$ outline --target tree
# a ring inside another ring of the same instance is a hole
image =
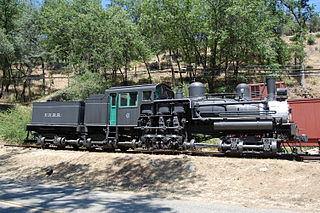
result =
[[[0,99],[3,95],[4,90],[8,91],[11,79],[11,66],[13,62],[14,56],[14,46],[13,42],[14,31],[16,27],[15,25],[15,21],[19,15],[19,0],[0,0],[0,37],[3,39],[0,46],[0,68],[2,71],[2,80],[1,84]]]
[[[182,61],[187,63],[190,66],[202,66],[205,71],[209,74],[208,82],[210,86],[213,85],[214,78],[219,75],[222,71],[233,69],[236,76],[241,65],[258,63],[259,64],[269,64],[284,63],[288,62],[288,50],[286,44],[281,41],[281,32],[278,31],[280,25],[286,21],[284,12],[280,10],[277,2],[260,0],[255,1],[245,0],[218,0],[212,1],[208,0],[204,1],[196,0],[148,0],[144,1],[140,0],[118,0],[113,3],[120,5],[129,12],[141,30],[142,34],[146,37],[151,50],[156,55],[163,53],[169,54],[170,62],[173,58],[178,66]],[[174,71],[172,68],[172,83],[175,83]]]
[[[15,63],[17,72],[14,74],[13,79],[14,87],[16,95],[16,99],[18,99],[17,82],[18,84],[19,79],[23,79],[23,88],[21,94],[22,99],[27,102],[26,93],[26,87],[28,87],[29,100],[31,100],[32,92],[31,87],[31,83],[30,79],[26,78],[32,74],[34,68],[40,63],[42,64],[43,76],[44,74],[44,62],[46,55],[46,53],[41,46],[42,39],[40,28],[41,28],[39,19],[40,15],[39,10],[35,6],[30,3],[26,1],[22,3],[21,7],[21,11],[20,18],[16,20],[16,32],[14,37],[15,51]],[[43,78],[42,90],[44,95],[45,89],[45,81]]]
[[[309,22],[308,21],[309,32],[313,33],[315,32],[319,32],[320,30],[320,15],[317,13],[316,13],[312,14],[312,15]]]
[[[148,61],[148,46],[145,45],[144,38],[139,32],[137,26],[133,21],[126,11],[117,6],[113,6],[107,9],[102,8],[99,0],[76,0],[72,1],[60,0],[53,1],[46,1],[42,9],[42,13],[43,33],[46,37],[44,44],[51,56],[66,62],[72,67],[75,73],[82,74],[87,70],[94,72],[100,72],[101,69],[119,70],[123,75],[123,80],[127,82],[127,73],[131,62],[137,60]],[[124,66],[124,72],[121,70]]]
[[[294,53],[294,58],[295,64],[302,64],[305,58],[305,55],[304,50],[306,37],[307,27],[307,23],[310,19],[313,13],[313,7],[309,5],[309,0],[279,0],[281,6],[285,7],[292,16],[296,23],[294,33],[294,44],[292,49]]]

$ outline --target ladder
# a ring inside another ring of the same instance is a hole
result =
[[[109,126],[108,124],[106,132],[106,141],[108,141],[108,143],[116,143],[118,140],[119,135],[118,130],[118,126]]]

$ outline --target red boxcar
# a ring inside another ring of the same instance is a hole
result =
[[[319,145],[320,135],[320,99],[299,99],[297,100],[288,100],[289,105],[291,109],[292,121],[292,122],[296,123],[299,129],[299,133],[302,134],[306,134],[308,137],[309,142],[305,142],[301,145],[308,146],[317,146]]]

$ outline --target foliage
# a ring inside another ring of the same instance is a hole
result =
[[[320,15],[317,13],[313,14],[312,15],[310,21],[308,24],[309,26],[309,30],[311,33],[314,32],[319,32],[320,30]]]
[[[320,38],[320,33],[317,33],[315,36],[318,38]]]
[[[240,68],[249,64],[270,65],[278,64],[283,65],[291,63],[300,64],[304,62],[305,56],[304,48],[307,40],[307,32],[314,32],[320,29],[319,15],[313,12],[313,8],[307,0],[153,0],[112,0],[107,7],[103,7],[100,0],[45,0],[40,3],[35,0],[0,0],[0,68],[2,76],[0,96],[14,87],[17,100],[30,101],[32,94],[32,90],[26,98],[26,89],[30,83],[25,77],[33,74],[37,65],[56,62],[67,64],[67,70],[78,76],[76,80],[83,81],[81,75],[87,75],[86,71],[97,73],[112,74],[117,81],[117,72],[121,73],[123,85],[128,84],[128,72],[133,64],[144,63],[149,74],[148,81],[152,82],[150,59],[156,56],[158,69],[162,69],[164,63],[172,70],[171,84],[176,85],[177,81],[173,63],[177,64],[178,70],[182,70],[182,64],[195,68],[203,68],[207,73],[205,78],[211,90],[217,77],[220,73],[234,71],[231,80],[238,78]],[[283,41],[283,35],[293,35],[291,44]],[[163,54],[167,55],[165,59],[160,59]],[[73,97],[82,98],[78,94]],[[22,87],[21,92],[16,89]],[[193,78],[191,73],[189,79]]]
[[[12,143],[17,142],[21,142],[27,137],[26,132],[24,129],[26,124],[30,123],[31,115],[31,111],[29,107],[16,106],[16,107],[9,110],[7,111],[9,112],[0,113],[0,137],[1,137],[8,142]]]
[[[304,62],[306,54],[305,55],[304,49],[305,45],[304,43],[306,39],[306,33],[308,29],[308,22],[312,16],[313,14],[313,7],[309,4],[309,0],[279,0],[279,5],[280,9],[282,7],[287,10],[288,14],[292,15],[293,18],[295,22],[294,26],[293,24],[294,36],[292,49],[294,56],[294,60],[295,64],[300,64]]]
[[[295,85],[295,84],[294,80],[290,79],[286,79],[285,82],[286,86],[291,87]]]
[[[311,35],[309,35],[307,39],[307,43],[308,45],[312,45],[316,44],[315,36]]]
[[[77,76],[73,83],[64,92],[67,97],[68,100],[83,100],[92,94],[103,94],[105,89],[109,88],[112,84],[110,81],[106,81],[102,75],[97,73],[93,73],[88,71],[83,74],[84,75]]]
[[[176,85],[177,86],[173,88],[174,93],[175,92],[180,88],[182,89],[183,95],[185,97],[189,97],[189,85],[191,84],[185,83],[180,83]]]
[[[140,34],[137,27],[126,11],[117,6],[113,6],[106,10],[100,5],[100,1],[96,0],[76,0],[72,1],[62,0],[54,0],[50,1],[46,1],[41,9],[43,32],[46,36],[43,44],[46,49],[54,59],[65,61],[72,65],[74,71],[79,74],[82,74],[84,69],[88,69],[93,72],[98,72],[101,68],[105,69],[116,70],[125,67],[125,71],[124,80],[127,80],[126,72],[129,67],[129,63],[136,60],[148,60],[149,56],[148,49],[143,38]]]
[[[272,1],[226,0],[209,1],[191,0],[162,0],[158,1],[150,0],[119,0],[114,2],[130,12],[136,21],[154,54],[168,52],[176,62],[183,61],[190,65],[199,65],[210,72],[211,77],[213,78],[225,69],[233,69],[236,76],[241,65],[250,64],[272,65],[273,64],[286,64],[291,62],[292,51],[303,51],[304,32],[307,22],[311,15],[311,9],[306,0],[300,2],[291,0]],[[295,34],[295,42],[292,47],[282,40],[283,31],[284,27],[289,27],[292,33]],[[304,58],[304,53],[294,52],[294,55],[300,63]],[[208,85],[213,85],[212,82]]]

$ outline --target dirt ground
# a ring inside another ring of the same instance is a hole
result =
[[[320,163],[315,162],[309,163],[282,160],[266,159],[251,159],[229,158],[197,157],[181,155],[174,156],[162,155],[153,155],[118,153],[94,152],[58,150],[45,150],[5,147],[0,144],[0,173],[2,179],[13,179],[21,181],[69,185],[80,187],[90,187],[101,190],[145,194],[171,199],[178,199],[242,205],[248,207],[256,207],[315,211],[320,209]],[[53,173],[49,176],[45,175],[48,169],[52,169]]]

